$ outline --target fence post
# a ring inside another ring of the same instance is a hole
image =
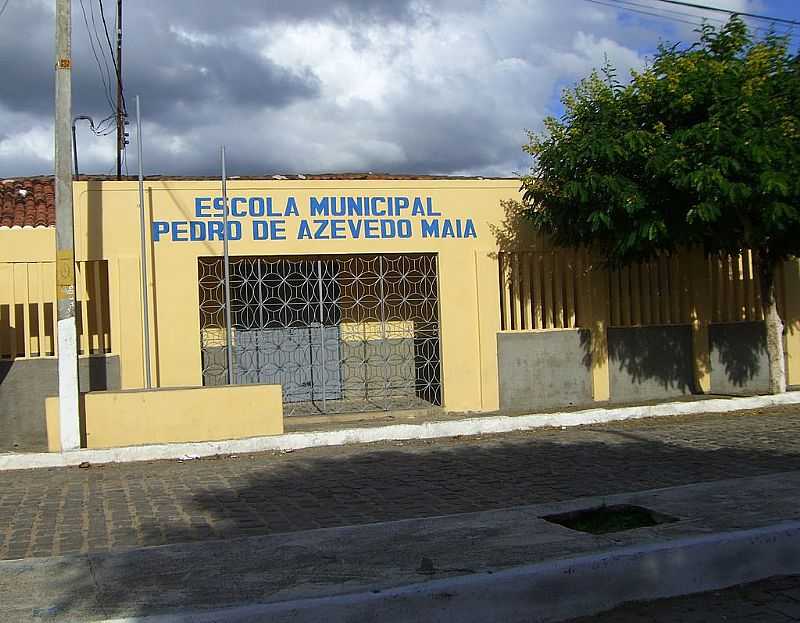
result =
[[[607,334],[609,319],[609,290],[610,286],[608,270],[599,266],[595,258],[589,255],[586,277],[583,281],[583,288],[588,290],[583,297],[588,303],[587,308],[588,324],[591,334],[590,346],[593,401],[608,401],[610,397],[610,375],[608,355],[608,338]]]
[[[784,264],[784,279],[783,288],[785,304],[784,316],[786,341],[786,357],[787,361],[786,370],[787,385],[800,385],[800,260],[796,259],[787,260]]]
[[[690,299],[690,316],[692,340],[693,372],[696,392],[705,394],[711,392],[711,378],[709,324],[711,319],[711,285],[708,270],[708,262],[703,250],[699,248],[694,248],[689,251]]]

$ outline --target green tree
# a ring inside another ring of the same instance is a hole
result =
[[[693,245],[702,245],[708,254],[754,249],[766,328],[771,392],[785,392],[783,325],[776,306],[775,277],[777,264],[800,253],[800,56],[791,53],[786,39],[774,35],[755,40],[741,19],[735,17],[719,29],[706,25],[699,31],[699,41],[689,47],[661,46],[651,63],[622,85],[609,64],[563,94],[564,116],[547,119],[543,133],[530,133],[525,150],[534,158],[530,173],[523,177],[523,210],[533,225],[563,246],[588,245],[596,249],[614,266]]]

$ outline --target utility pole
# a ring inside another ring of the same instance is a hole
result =
[[[55,190],[56,212],[56,273],[59,405],[60,438],[62,452],[80,448],[78,367],[75,313],[75,272],[71,137],[71,0],[56,0],[55,119]]]
[[[117,151],[116,172],[117,180],[121,179],[122,167],[122,155],[126,144],[125,129],[125,114],[123,105],[122,84],[122,0],[117,0],[117,11],[116,54],[117,94],[116,114],[117,120]]]

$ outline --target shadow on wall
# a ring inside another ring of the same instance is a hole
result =
[[[659,326],[652,327],[610,328],[608,332],[608,348],[609,364],[617,373],[624,373],[632,383],[639,385],[646,384],[654,384],[664,391],[673,391],[690,394],[693,388],[691,329],[687,326]]]
[[[754,386],[765,391],[768,389],[769,377],[766,344],[766,331],[763,322],[748,322],[713,325],[710,329],[710,342],[713,365],[721,377],[724,369],[724,378],[717,383],[723,383],[734,391]]]
[[[104,498],[114,495],[114,482],[125,481],[122,506],[135,505],[139,514],[133,528],[125,525],[124,514],[112,519],[111,538],[121,538],[134,531],[137,541],[126,545],[149,545],[222,539],[484,510],[635,491],[800,469],[800,454],[768,448],[741,426],[724,439],[719,437],[718,428],[689,423],[693,446],[666,444],[649,435],[622,430],[592,431],[593,439],[566,443],[560,432],[542,432],[521,441],[437,443],[435,447],[340,449],[335,453],[314,450],[282,455],[156,463],[151,465],[94,467],[80,472],[85,487],[105,489]],[[355,566],[326,549],[287,544],[280,548],[262,543],[246,547],[260,547],[264,556],[239,557],[224,546],[215,569],[197,568],[193,559],[178,559],[169,548],[149,549],[146,561],[141,550],[92,555],[93,585],[71,565],[62,565],[51,585],[59,585],[64,597],[54,605],[58,617],[85,616],[88,609],[101,607],[104,618],[144,615],[173,608],[176,595],[190,596],[194,607],[215,607],[280,598],[295,586],[337,585],[345,591],[349,583],[369,582],[387,560],[413,576],[421,561],[413,547],[375,553],[375,567]],[[425,554],[435,563],[444,559],[451,544],[439,544]],[[138,569],[124,585],[111,582],[124,569]],[[515,553],[522,563],[530,552],[520,546]],[[229,575],[237,580],[235,586],[219,580]],[[99,526],[105,526],[101,505],[99,512]],[[487,569],[497,563],[486,559]]]
[[[500,225],[490,224],[490,228],[500,252],[511,252],[523,249],[534,249],[542,245],[542,236],[538,234],[524,212],[524,206],[519,201],[510,199],[500,202],[504,212],[504,217]],[[492,257],[496,258],[498,253],[493,253]]]

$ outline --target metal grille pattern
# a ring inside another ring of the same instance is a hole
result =
[[[436,255],[371,255],[303,257],[233,257],[229,258],[232,326],[233,383],[274,383],[282,385],[285,414],[290,415],[403,409],[441,404],[441,387],[437,271]],[[204,385],[226,384],[227,376],[224,270],[222,257],[199,258],[200,326]]]

